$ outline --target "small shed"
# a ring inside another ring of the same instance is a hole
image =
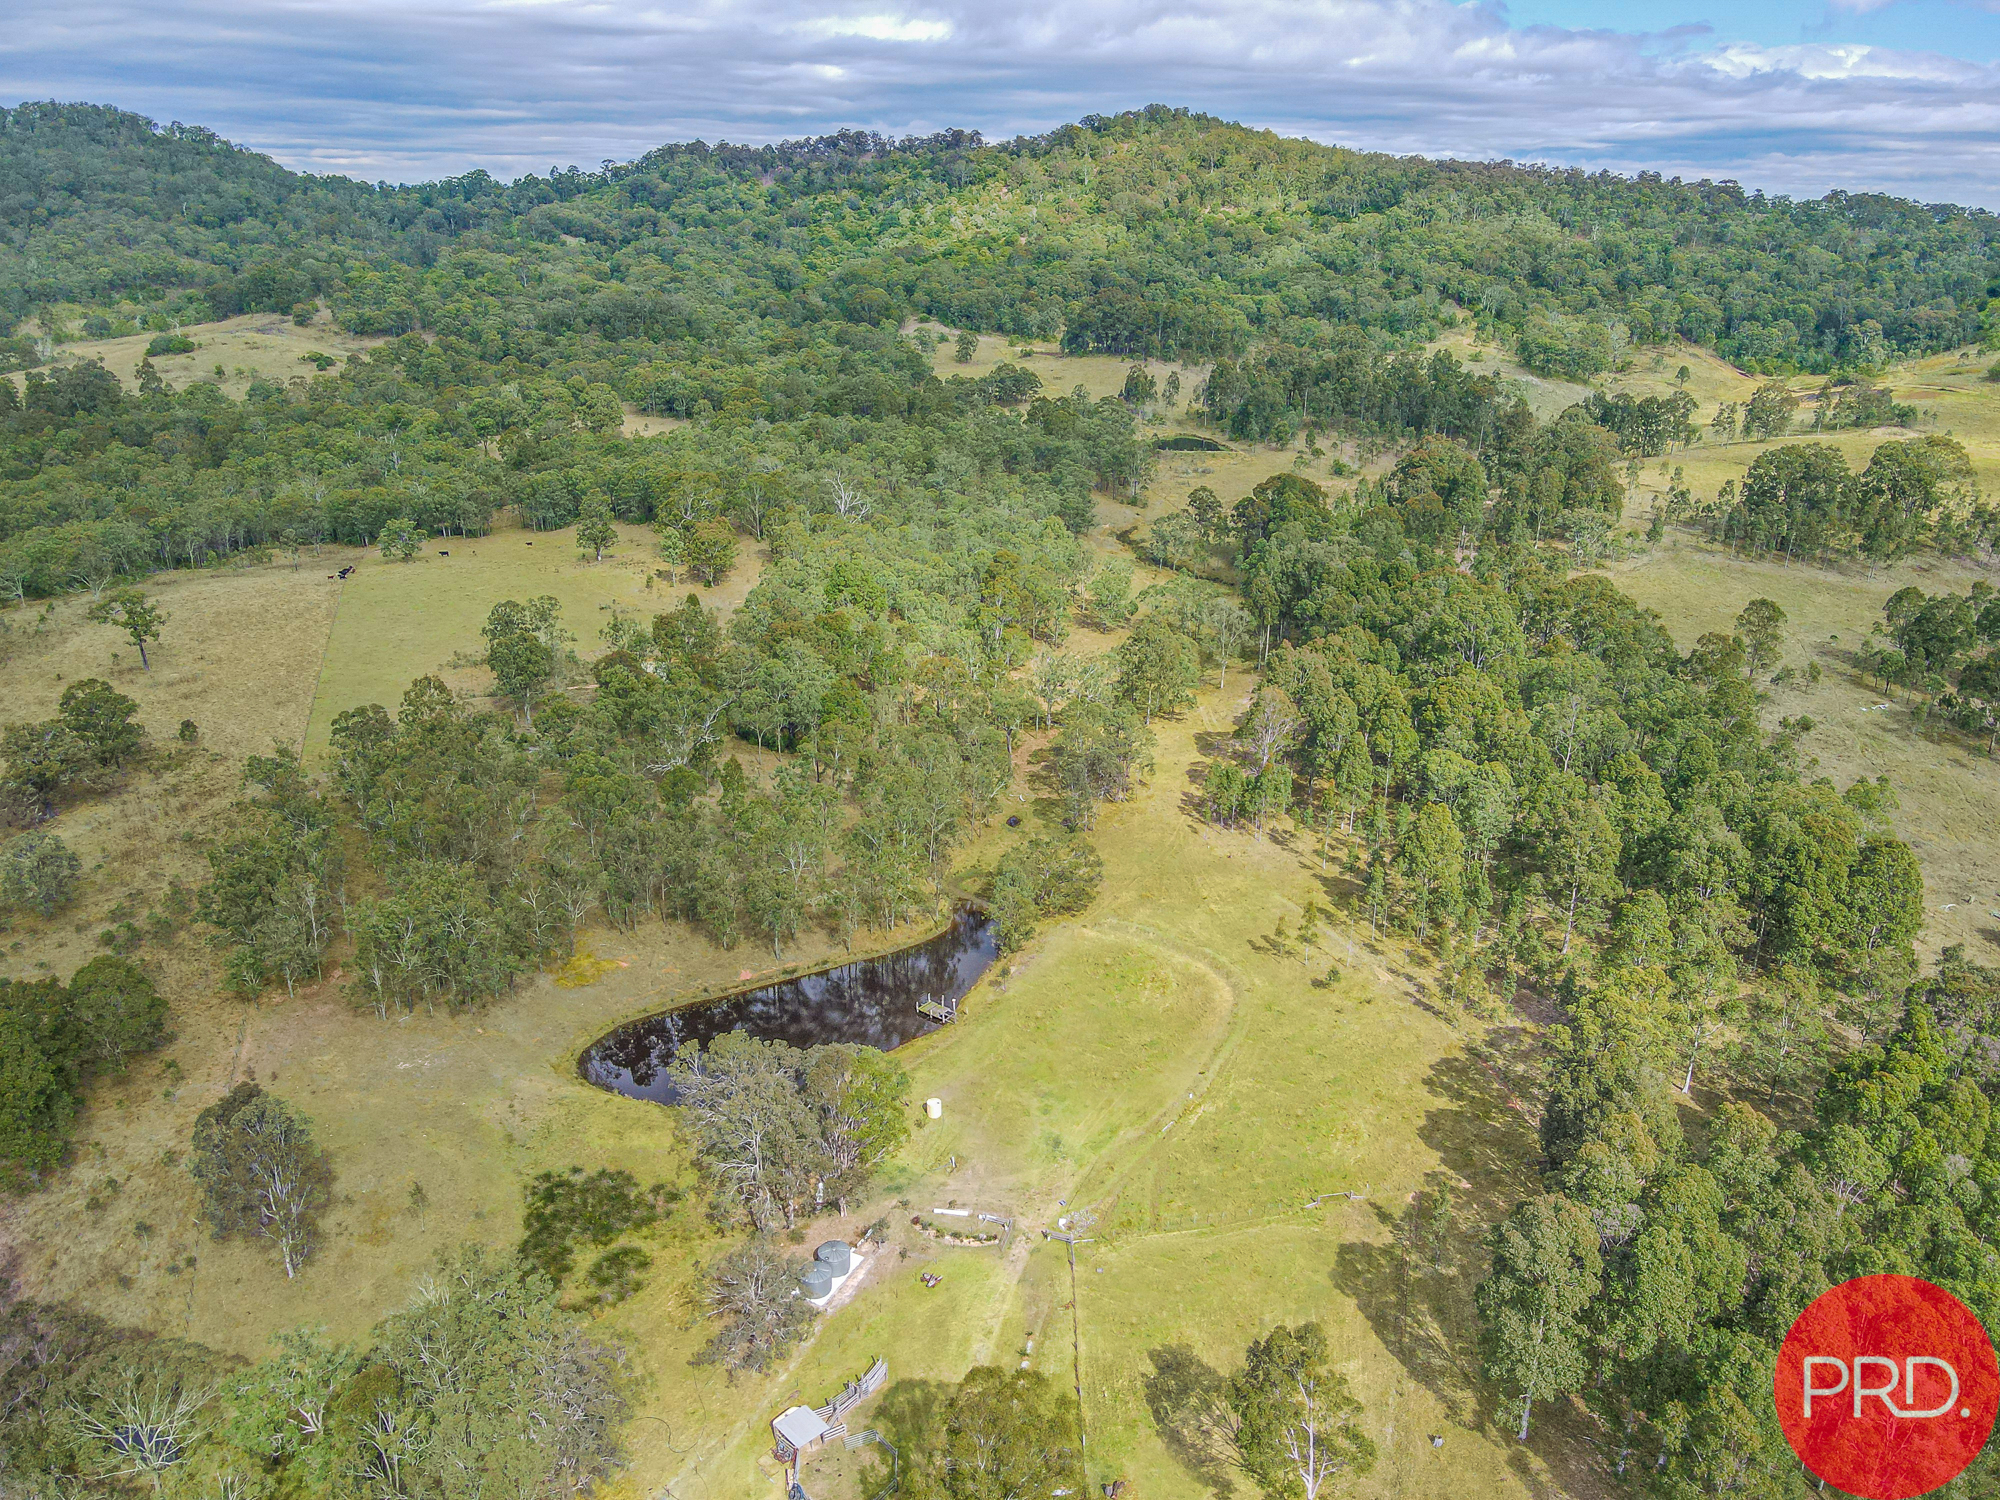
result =
[[[813,1409],[795,1405],[774,1418],[771,1425],[775,1436],[775,1452],[780,1461],[789,1464],[795,1461],[798,1455],[811,1451],[822,1442],[829,1429],[829,1424]]]

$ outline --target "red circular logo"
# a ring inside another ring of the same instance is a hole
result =
[[[1803,1463],[1820,1479],[1864,1500],[1909,1500],[1948,1483],[1968,1466],[1986,1442],[2000,1410],[2000,1370],[1993,1345],[1978,1319],[1950,1293],[1922,1279],[1899,1275],[1876,1275],[1851,1280],[1818,1297],[1797,1319],[1780,1349],[1773,1385],[1777,1411],[1788,1441]]]

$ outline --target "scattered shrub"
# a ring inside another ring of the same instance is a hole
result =
[[[138,753],[146,731],[132,720],[138,709],[136,701],[120,693],[100,679],[90,678],[74,683],[65,690],[59,701],[59,723],[79,737],[101,768],[118,769]]]
[[[169,1040],[167,1003],[143,971],[122,957],[97,957],[77,970],[69,982],[63,1001],[69,1053],[80,1064],[123,1072],[130,1055],[154,1050]]]
[[[0,903],[18,910],[33,910],[46,918],[72,901],[81,875],[80,860],[57,835],[48,833],[32,832],[15,839],[0,855]]]
[[[55,979],[18,981],[0,978],[0,1186],[19,1187],[39,1183],[41,1173],[62,1160],[85,1081],[99,1067],[122,1068],[129,1054],[159,1046],[166,1038],[166,1006],[142,971],[120,957],[99,957],[78,970],[67,985]]]
[[[655,1225],[678,1199],[679,1193],[661,1182],[644,1189],[630,1172],[603,1168],[587,1175],[581,1166],[573,1166],[566,1173],[543,1172],[525,1186],[524,1235],[517,1254],[558,1284],[574,1269],[574,1250],[580,1242],[606,1247],[619,1237]]]
[[[640,1274],[652,1265],[651,1257],[635,1246],[626,1245],[615,1248],[598,1257],[586,1274],[586,1280],[594,1290],[590,1300],[604,1306],[616,1305],[636,1293],[644,1285]]]

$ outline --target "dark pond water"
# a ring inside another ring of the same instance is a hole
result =
[[[625,1025],[593,1043],[578,1060],[585,1081],[631,1097],[671,1103],[667,1067],[678,1048],[735,1030],[801,1047],[831,1043],[859,1043],[889,1051],[941,1025],[917,1012],[918,1001],[955,1001],[964,996],[995,959],[997,950],[988,917],[972,908],[961,908],[947,930],[931,940],[899,951],[672,1010]]]

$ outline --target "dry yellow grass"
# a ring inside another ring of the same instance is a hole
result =
[[[139,704],[137,717],[152,737],[151,755],[105,794],[89,797],[63,812],[53,827],[83,861],[84,879],[75,905],[52,922],[16,916],[3,968],[8,974],[68,973],[99,951],[94,935],[106,922],[137,917],[159,902],[173,879],[191,888],[207,874],[197,843],[240,789],[242,757],[298,744],[307,722],[318,664],[334,602],[332,586],[303,581],[277,568],[222,569],[157,577],[147,587],[170,615],[163,639],[152,647],[153,670],[144,672],[130,644],[113,628],[86,620],[87,599],[65,598],[48,609],[18,608],[0,616],[0,717],[8,721],[49,716],[67,686],[85,677],[102,677]],[[196,994],[213,984],[205,965],[183,953],[166,956],[170,995]],[[175,734],[183,718],[195,721],[200,735],[197,747],[182,747]]]
[[[2000,386],[1983,378],[1990,356],[1965,348],[1893,366],[1872,379],[1890,390],[1896,400],[1918,408],[1916,428],[1885,427],[1817,433],[1809,431],[1814,396],[1823,378],[1799,376],[1778,381],[1804,400],[1792,432],[1767,442],[1718,441],[1707,427],[1722,401],[1745,402],[1772,378],[1746,376],[1704,351],[1685,346],[1666,355],[1661,369],[1650,367],[1607,378],[1606,387],[1642,395],[1670,393],[1676,365],[1687,364],[1694,373],[1686,388],[1699,402],[1694,420],[1702,431],[1701,441],[1666,458],[1667,468],[1680,467],[1697,498],[1712,499],[1725,481],[1739,480],[1760,454],[1788,443],[1819,442],[1838,448],[1851,469],[1860,470],[1880,443],[1934,433],[1951,436],[1967,448],[1981,492],[1990,497],[2000,486]],[[1628,515],[1644,515],[1653,495],[1663,495],[1668,485],[1658,458],[1645,461],[1639,492],[1627,504]]]
[[[579,559],[572,531],[529,532],[504,515],[488,537],[436,539],[409,562],[387,562],[377,553],[327,553],[320,565],[321,576],[350,560],[361,566],[344,584],[327,585],[342,590],[319,673],[305,749],[309,759],[323,751],[333,718],[348,707],[375,701],[392,708],[414,677],[436,672],[455,690],[482,699],[492,691],[491,674],[475,661],[485,650],[480,631],[494,603],[509,598],[556,597],[563,607],[563,621],[585,661],[605,649],[599,632],[619,613],[643,626],[658,612],[676,607],[689,592],[727,613],[740,604],[762,571],[761,555],[748,539],[741,541],[738,566],[714,589],[699,588],[684,576],[678,587],[652,580],[657,564],[650,532],[642,527],[619,525],[620,541],[599,563]]]
[[[1027,340],[997,335],[980,335],[971,361],[959,362],[952,341],[933,348],[932,366],[941,379],[955,376],[978,377],[989,373],[1003,362],[1013,363],[1036,374],[1043,382],[1043,396],[1066,396],[1080,384],[1093,399],[1121,394],[1132,360],[1103,355],[1065,355],[1052,339]],[[1161,382],[1170,370],[1181,374],[1184,400],[1203,376],[1205,366],[1156,361],[1144,362]],[[955,331],[934,323],[912,322],[906,328],[955,338]]]
[[[385,342],[382,337],[350,335],[338,329],[324,312],[312,326],[296,327],[288,316],[259,312],[210,323],[185,325],[181,331],[198,345],[192,353],[155,357],[154,364],[161,376],[178,389],[201,380],[214,384],[233,399],[240,399],[254,378],[283,382],[320,373],[301,356],[317,351],[344,361],[350,354],[362,353]],[[80,341],[60,346],[58,362],[99,359],[131,389],[136,389],[136,368],[154,334],[150,332],[113,339]],[[220,379],[213,372],[218,364],[224,368]]]
[[[8,719],[48,716],[66,687],[82,677],[101,677],[140,703],[139,719],[156,738],[171,740],[182,718],[196,721],[205,747],[234,758],[269,751],[274,740],[297,746],[310,709],[323,645],[338,602],[338,589],[308,559],[295,574],[288,566],[256,565],[157,574],[143,586],[169,616],[162,638],[148,647],[153,669],[142,670],[138,651],[115,627],[86,620],[89,596],[68,596],[53,602],[53,610],[33,604],[0,613],[0,674]]]
[[[661,436],[688,425],[687,420],[662,415],[643,413],[628,405],[623,426],[623,435],[629,437]]]

